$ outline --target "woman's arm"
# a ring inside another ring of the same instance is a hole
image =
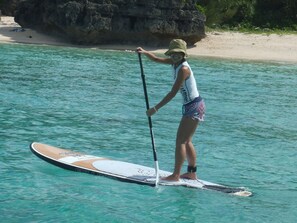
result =
[[[168,64],[172,64],[172,60],[170,58],[166,58],[158,57],[154,54],[148,51],[147,51],[140,47],[138,47],[136,51],[139,53],[141,53],[145,55],[150,59],[153,61],[160,63]]]
[[[190,74],[190,69],[189,71],[188,67],[182,67],[179,71],[178,75],[174,84],[172,87],[171,91],[155,106],[154,107],[147,110],[147,115],[150,116],[151,116],[156,113],[159,109],[165,105],[174,98],[177,93],[185,80]]]

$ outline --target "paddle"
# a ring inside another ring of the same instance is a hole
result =
[[[152,146],[154,159],[155,165],[156,176],[156,180],[155,184],[157,187],[159,180],[159,167],[157,158],[157,154],[155,146],[154,136],[152,124],[152,120],[151,117],[148,116],[148,119],[150,131]],[[147,110],[151,107],[149,107],[149,103],[147,91],[145,77],[143,69],[142,61],[140,52],[139,54],[138,52],[139,61],[140,65],[141,75],[143,85],[144,93],[146,104],[146,108]]]

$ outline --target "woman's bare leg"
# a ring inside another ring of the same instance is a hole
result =
[[[186,151],[188,163],[188,166],[195,167],[196,167],[196,151],[192,142],[190,140],[190,142],[186,144]],[[197,179],[196,172],[188,172],[183,174],[179,177],[183,178],[194,179],[192,180]]]
[[[173,174],[165,178],[163,178],[163,180],[174,181],[179,181],[182,166],[186,158],[188,159],[189,165],[193,164],[194,166],[196,163],[196,154],[195,149],[191,141],[193,135],[198,125],[198,121],[187,117],[183,117],[180,122],[180,124],[177,133],[176,141],[175,158],[175,166]],[[196,178],[196,174],[194,177]]]

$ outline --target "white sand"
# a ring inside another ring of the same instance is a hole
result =
[[[273,34],[269,35],[259,34],[246,34],[235,32],[213,32],[207,33],[207,37],[196,43],[195,47],[191,47],[187,50],[189,55],[224,58],[228,58],[248,60],[270,61],[289,62],[297,63],[297,35],[281,35]],[[21,26],[14,22],[14,18],[2,16],[0,23],[0,42],[41,44],[54,45],[72,45],[53,37],[42,34],[30,29],[26,29],[22,32],[11,31]],[[107,49],[134,50],[137,46],[113,45],[106,45],[104,46],[95,46],[96,48]],[[141,46],[144,48],[159,53],[164,53],[167,49],[154,49]]]
[[[1,17],[0,26],[0,42],[2,43],[6,42],[7,43],[21,43],[36,44],[57,45],[68,45],[62,41],[52,37],[37,32],[31,29],[27,29],[23,32],[20,31],[21,27],[16,23],[14,21],[14,17],[3,16]]]

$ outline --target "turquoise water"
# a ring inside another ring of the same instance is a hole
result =
[[[248,62],[190,57],[189,61],[195,73],[201,94],[205,99],[207,107],[206,121],[198,128],[194,141],[198,154],[198,173],[201,179],[233,186],[245,186],[253,192],[255,196],[248,198],[241,198],[215,192],[178,187],[152,187],[121,182],[112,179],[64,170],[47,163],[33,155],[28,148],[32,140],[90,154],[126,161],[153,167],[153,158],[147,121],[138,58],[135,53],[48,46],[0,44],[0,167],[0,222],[167,222],[295,222],[297,218],[297,176],[296,172],[297,154],[297,114],[296,110],[297,96],[297,65],[272,63]],[[160,168],[166,170],[172,170],[173,165],[175,137],[181,110],[181,99],[179,95],[153,117],[153,124]],[[153,63],[146,58],[142,58],[151,106],[157,103],[171,87],[171,76],[170,67]]]

